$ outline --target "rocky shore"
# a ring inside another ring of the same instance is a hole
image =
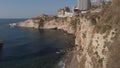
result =
[[[54,16],[50,16],[44,15],[29,19],[27,21],[21,22],[15,25],[15,26],[20,27],[27,27],[39,29],[60,29],[65,31],[76,36],[75,41],[75,46],[72,51],[69,52],[69,54],[66,59],[65,64],[65,68],[120,68],[120,54],[119,56],[120,50],[120,18],[120,12],[119,14],[120,5],[118,4],[120,1],[118,0],[114,1],[116,2],[113,1],[113,3],[105,6],[105,10],[104,8],[101,12],[96,13],[92,13],[80,14],[72,17],[68,17],[62,18]]]

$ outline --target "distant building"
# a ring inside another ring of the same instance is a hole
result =
[[[93,7],[93,5],[96,6],[100,6],[98,7],[102,8],[102,6],[112,1],[113,0],[93,0],[91,4]]]
[[[101,5],[102,1],[103,0],[93,0],[92,3],[92,5],[97,5],[97,6]]]
[[[58,11],[58,17],[72,17],[73,15],[74,14],[70,11],[69,7],[64,7],[66,8],[60,9]]]
[[[85,11],[90,9],[91,2],[89,1],[91,0],[78,0],[78,9],[81,11]]]
[[[81,13],[86,13],[88,9],[89,10],[91,6],[91,4],[90,0],[78,0],[78,6],[74,6],[73,9],[73,11],[70,11],[69,7],[64,7],[66,8],[60,9],[58,11],[58,17],[72,17],[74,15]]]

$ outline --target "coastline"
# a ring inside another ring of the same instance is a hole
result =
[[[70,54],[65,58],[65,68],[75,68],[73,67],[80,68],[115,68],[119,68],[120,66],[118,66],[119,64],[118,62],[117,65],[115,61],[117,57],[117,59],[120,59],[120,55],[117,54],[120,52],[119,47],[120,49],[119,44],[120,37],[119,35],[120,31],[119,22],[119,15],[114,13],[119,13],[119,5],[116,5],[117,9],[116,7],[116,11],[114,7],[115,5],[116,4],[108,6],[107,7],[107,9],[105,5],[105,7],[102,11],[93,13],[89,13],[81,14],[71,17],[59,18],[61,17],[52,17],[46,16],[34,18],[18,24],[17,26],[22,27],[27,27],[39,29],[49,29],[53,28],[60,29],[76,36],[75,40],[75,46],[72,51],[67,52]]]

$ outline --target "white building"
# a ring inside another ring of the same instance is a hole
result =
[[[74,14],[70,11],[69,7],[64,7],[66,8],[60,9],[58,11],[58,17],[72,17],[73,15]]]
[[[71,12],[66,12],[63,14],[58,14],[58,17],[72,17],[73,15],[73,13]]]
[[[75,14],[77,14],[81,12],[82,13],[86,13],[88,9],[89,11],[91,3],[90,0],[78,0],[78,6],[73,9],[76,10],[72,12],[68,11],[64,10],[66,9],[62,9],[58,10],[58,17],[71,17]]]
[[[78,0],[78,7],[80,11],[85,11],[90,9],[90,4],[91,4],[90,0]]]

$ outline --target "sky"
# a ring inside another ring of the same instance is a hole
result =
[[[56,15],[57,14],[57,10],[60,8],[62,8],[66,6],[70,7],[71,9],[72,7],[77,5],[77,0],[0,0],[0,18],[29,18],[37,16],[43,13],[46,14],[52,15]]]

